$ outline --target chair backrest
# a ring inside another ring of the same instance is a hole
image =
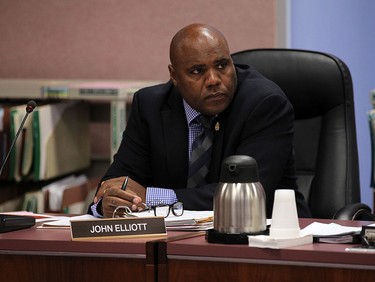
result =
[[[289,49],[255,49],[238,52],[232,55],[234,63],[251,65],[267,78],[273,81],[281,87],[294,107],[296,120],[295,127],[294,145],[296,154],[296,165],[299,189],[304,194],[314,218],[332,218],[336,211],[348,204],[360,202],[359,170],[354,109],[353,91],[351,75],[347,66],[337,57],[319,52]]]

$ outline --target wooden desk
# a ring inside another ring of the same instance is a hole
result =
[[[152,248],[146,249],[146,243],[155,240],[155,238],[129,239],[118,239],[79,241],[71,241],[70,229],[39,229],[35,227],[6,233],[0,233],[0,281],[100,281],[122,281],[128,278],[132,281],[155,281],[156,275],[155,263],[153,259]],[[168,238],[179,235],[179,232],[168,232]],[[152,252],[148,256],[147,252]]]
[[[136,281],[235,281],[375,281],[375,253],[360,253],[346,252],[345,248],[351,245],[337,244],[311,244],[282,250],[251,248],[245,245],[228,245],[207,243],[203,232],[168,232],[167,238],[155,240],[155,238],[72,241],[69,229],[39,229],[33,228],[0,234],[0,281],[120,281],[128,279]],[[337,221],[344,225],[364,225],[370,222],[351,222]],[[302,228],[314,220],[301,220]]]
[[[350,281],[375,281],[375,253],[362,253],[346,252],[345,248],[351,245],[343,244],[310,244],[293,248],[276,250],[272,249],[252,248],[245,245],[234,245],[212,244],[207,242],[203,236],[174,241],[162,240],[160,249],[166,248],[164,256],[160,255],[158,270],[158,281],[239,281]],[[313,220],[301,220],[301,227],[304,227]],[[351,226],[354,222],[337,221],[338,223]],[[355,222],[360,225],[369,224],[369,222]]]

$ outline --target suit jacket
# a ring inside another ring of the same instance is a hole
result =
[[[171,82],[142,89],[135,93],[132,104],[132,108],[122,142],[114,160],[103,179],[127,175],[146,187],[162,187],[174,189],[179,200],[183,202],[185,209],[196,210],[212,210],[214,191],[220,179],[220,173],[222,160],[231,155],[248,155],[254,158],[258,164],[260,181],[265,189],[266,197],[267,217],[271,217],[275,189],[280,189],[284,188],[297,190],[294,162],[293,140],[294,126],[294,112],[292,106],[280,88],[275,84],[261,75],[255,70],[248,66],[236,66],[238,85],[233,100],[227,109],[219,115],[218,121],[221,128],[215,132],[211,165],[207,179],[210,184],[195,188],[186,188],[188,169],[188,126],[184,110],[182,97]],[[296,193],[298,211],[301,218],[311,216],[301,193]]]

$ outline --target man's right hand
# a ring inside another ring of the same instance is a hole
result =
[[[102,182],[100,186],[94,199],[94,204],[102,197],[102,212],[104,217],[112,217],[114,211],[116,207],[121,206],[127,206],[133,211],[139,211],[144,209],[144,203],[146,196],[146,188],[141,185],[135,181],[129,178],[129,180],[125,191],[121,190],[122,185],[125,179],[125,176],[109,179]]]

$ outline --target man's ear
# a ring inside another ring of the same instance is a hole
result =
[[[175,72],[174,68],[172,64],[170,64],[169,63],[168,68],[170,74],[170,78],[172,82],[175,85],[173,86],[177,86],[177,80],[175,78]]]

